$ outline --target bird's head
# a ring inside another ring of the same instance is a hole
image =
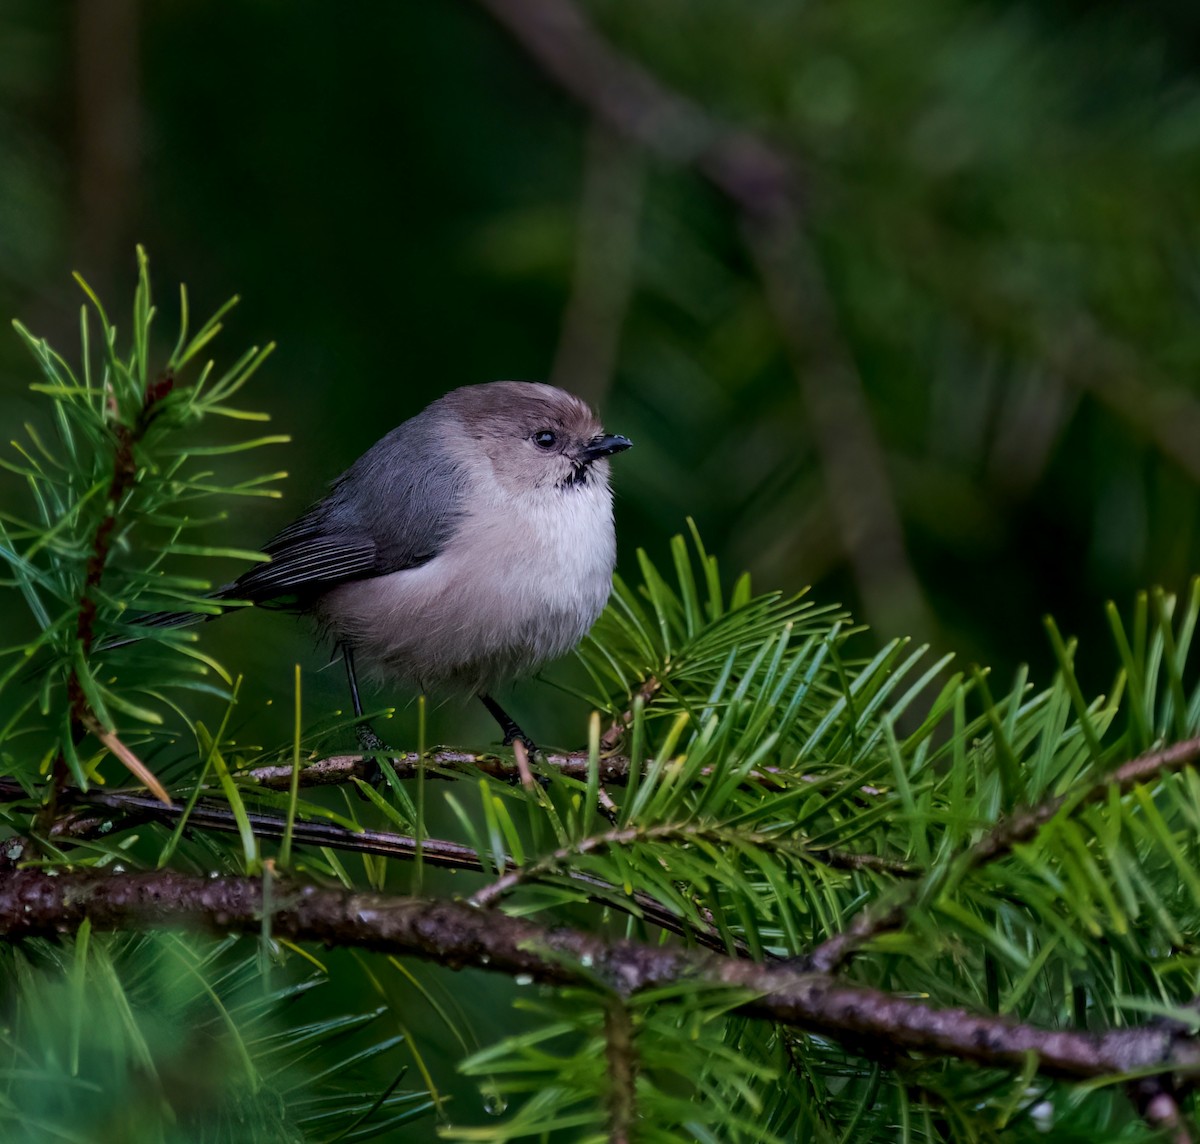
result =
[[[456,417],[473,450],[489,462],[497,480],[510,493],[557,489],[567,492],[608,483],[608,457],[629,448],[633,443],[623,436],[606,434],[595,414],[584,401],[559,388],[539,383],[505,381],[460,388],[442,398],[447,410]]]

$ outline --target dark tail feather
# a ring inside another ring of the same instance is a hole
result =
[[[219,617],[224,614],[224,609],[215,614],[199,613],[165,612],[148,613],[134,618],[131,622],[139,627],[166,628],[181,627],[208,621]],[[143,637],[135,636],[105,640],[95,646],[94,651],[101,652],[123,648],[140,642]],[[35,661],[25,669],[19,677],[23,682],[42,676],[48,668],[50,664],[37,662],[41,657],[35,657]]]
[[[173,628],[212,620],[224,614],[224,610],[217,613],[183,612],[156,612],[137,617],[134,622],[140,627],[159,628]]]
[[[220,602],[227,597],[233,585],[222,585],[207,598],[213,603],[221,606],[221,610],[213,613],[195,612],[174,612],[164,611],[149,613],[134,617],[131,621],[136,627],[163,629],[188,626],[206,622],[219,618],[229,610]],[[112,650],[132,645],[140,641],[142,637],[130,635],[120,639],[108,640],[101,644],[97,650]]]

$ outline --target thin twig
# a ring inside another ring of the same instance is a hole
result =
[[[552,871],[576,857],[599,851],[640,843],[677,841],[685,844],[703,841],[722,846],[735,842],[809,858],[831,868],[851,871],[868,869],[908,878],[915,877],[920,872],[908,864],[874,855],[829,849],[811,849],[795,839],[760,833],[737,832],[695,823],[666,823],[647,827],[629,826],[587,837],[559,848],[537,860],[509,870],[494,882],[476,892],[469,900],[476,906],[489,907],[518,886]]]
[[[95,530],[80,593],[75,634],[85,661],[93,648],[98,605],[96,599],[108,560],[121,505],[137,477],[135,448],[154,419],[160,403],[174,387],[174,374],[168,371],[146,387],[140,411],[132,426],[119,421],[114,414],[111,428],[115,442],[112,473],[105,503],[105,513]],[[88,702],[77,667],[73,663],[68,674],[66,685],[70,716],[69,733],[77,745],[88,730],[96,735],[113,754],[161,800],[169,806],[171,798],[152,773],[117,737],[114,730],[103,727]],[[69,782],[70,774],[64,753],[60,748],[53,767],[49,798],[41,818],[43,828],[48,829],[55,819],[59,796]]]
[[[477,753],[448,749],[439,749],[425,753],[426,777],[432,779],[452,779],[465,770],[475,770],[501,781],[515,783],[521,782],[521,773],[514,760],[487,753]],[[330,756],[315,760],[300,769],[299,784],[305,787],[340,784],[370,777],[370,757],[358,754]],[[816,784],[825,780],[824,776],[809,774],[796,775],[784,767],[762,766],[746,772],[743,782],[773,790],[784,790],[793,782]],[[292,776],[291,764],[267,764],[236,772],[234,777],[241,781],[275,790],[288,790]],[[551,753],[538,752],[537,760],[565,777],[584,783],[588,781],[589,756],[587,752]],[[601,754],[598,763],[600,783],[618,787],[629,783],[631,762],[628,756]],[[415,751],[384,754],[400,779],[416,778],[420,770],[421,758]],[[879,796],[883,790],[869,785],[859,785],[858,792],[870,796]],[[704,767],[699,774],[700,779],[709,779],[714,773],[714,767]]]
[[[79,797],[80,801],[106,808],[137,821],[175,822],[186,815],[188,828],[205,829],[236,834],[240,829],[237,819],[228,807],[200,800],[188,813],[182,805],[165,806],[143,795],[93,790]],[[350,829],[337,823],[307,820],[294,822],[292,838],[295,843],[329,847],[333,849],[405,860],[414,859],[417,845],[414,837],[388,832]],[[445,868],[484,871],[489,868],[474,849],[451,841],[432,839],[422,839],[423,859],[429,864]],[[286,818],[246,810],[246,818],[254,835],[261,838],[282,839],[286,831]],[[75,834],[69,818],[52,835],[60,836]],[[80,816],[84,825],[94,816]]]
[[[626,731],[633,722],[636,703],[639,698],[643,705],[648,705],[661,690],[662,685],[656,677],[651,675],[638,687],[628,708],[621,715],[619,719],[614,721],[600,738],[600,752],[610,753],[616,750]]]

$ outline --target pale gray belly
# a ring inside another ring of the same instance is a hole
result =
[[[565,654],[583,638],[603,608],[610,593],[615,554],[610,506],[606,514],[580,520],[577,529],[546,529],[539,520],[499,519],[492,528],[471,530],[471,545],[452,542],[447,550],[423,566],[340,586],[325,595],[315,609],[319,620],[335,641],[349,643],[367,674],[379,680],[428,691],[476,692],[489,690]]]

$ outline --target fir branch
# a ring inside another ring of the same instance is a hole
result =
[[[175,380],[173,372],[168,369],[154,382],[147,385],[141,409],[132,426],[119,421],[115,401],[110,400],[109,407],[114,419],[112,430],[114,439],[113,472],[106,499],[105,514],[97,525],[85,569],[85,580],[81,590],[76,635],[85,657],[90,654],[94,642],[97,607],[95,595],[100,586],[111,548],[112,537],[118,521],[118,512],[126,495],[135,483],[137,472],[135,451],[158,412],[157,406],[174,388]],[[71,699],[83,699],[77,675],[73,671],[71,677],[74,682]]]
[[[201,800],[189,811],[182,805],[164,806],[155,800],[132,792],[110,792],[92,790],[78,797],[78,801],[108,808],[121,816],[126,826],[149,821],[171,823],[186,817],[188,827],[237,834],[240,828],[234,812],[226,806]],[[348,828],[335,823],[309,820],[294,822],[292,836],[294,843],[311,845],[402,860],[413,860],[418,842],[413,837],[389,832]],[[423,860],[434,866],[460,870],[486,871],[487,866],[474,849],[448,840],[421,839]],[[244,816],[256,838],[282,839],[287,831],[286,818],[246,810]],[[97,817],[88,813],[62,820],[51,832],[51,837],[72,838],[91,836],[96,829]],[[110,817],[104,821],[110,830],[112,825]]]
[[[1016,846],[1031,841],[1043,827],[1065,808],[1072,811],[1102,800],[1115,785],[1120,792],[1186,767],[1200,758],[1200,738],[1194,738],[1132,758],[1080,791],[1051,797],[1032,807],[1019,809],[998,823],[952,861],[914,885],[901,896],[867,908],[857,915],[846,929],[817,946],[804,960],[807,966],[817,972],[830,973],[839,968],[865,944],[884,933],[901,928],[907,919],[909,907],[919,898],[928,897],[931,892],[930,876],[938,881],[960,877],[1008,855]]]
[[[698,988],[735,989],[749,994],[736,1011],[832,1038],[866,1054],[911,1052],[1021,1070],[1034,1058],[1040,1075],[1077,1079],[1109,1079],[1133,1072],[1176,1074],[1184,1091],[1200,1076],[1200,1040],[1166,1022],[1093,1032],[1051,1029],[899,996],[777,963],[760,964],[712,953],[603,938],[563,927],[545,928],[526,920],[451,902],[274,882],[267,918],[262,879],[250,877],[207,878],[173,872],[120,873],[20,870],[0,880],[0,935],[9,940],[70,935],[87,919],[93,931],[185,926],[223,933],[262,934],[265,924],[272,936],[417,957],[458,968],[473,967],[556,985],[600,986],[623,998],[686,981]]]
[[[188,827],[238,835],[243,825],[230,807],[201,800],[189,811],[179,803],[166,806],[155,799],[133,792],[93,790],[75,795],[76,801],[105,807],[114,813],[100,816],[91,811],[79,811],[58,820],[48,832],[52,841],[81,840],[109,835],[117,827],[116,816],[123,830],[146,822],[173,823],[186,816]],[[331,822],[293,821],[292,842],[400,860],[415,860],[418,853],[434,867],[485,873],[490,867],[473,848],[448,840],[364,829],[354,830]],[[581,871],[570,871],[565,875],[586,893],[589,900],[631,914],[667,932],[692,939],[705,948],[725,952],[727,943],[715,925],[701,925],[680,917],[643,890],[626,892],[601,878]],[[287,831],[286,818],[244,810],[244,819],[255,838],[282,839]],[[24,858],[29,842],[16,839],[6,850],[5,865],[11,869]],[[25,797],[18,785],[0,779],[0,801]],[[751,951],[742,941],[735,941],[734,953],[747,958]],[[513,858],[500,852],[492,856],[506,867],[514,867]]]
[[[662,685],[656,677],[651,675],[636,690],[628,708],[610,726],[600,738],[600,750],[604,753],[614,752],[620,743],[626,731],[633,723],[636,702],[640,699],[643,705],[648,705],[661,690]]]
[[[158,412],[159,404],[174,388],[174,373],[168,370],[146,388],[141,409],[131,426],[119,420],[116,402],[110,397],[108,407],[113,417],[112,431],[114,440],[112,475],[107,494],[104,514],[95,529],[79,599],[75,636],[85,661],[93,649],[98,605],[96,599],[108,560],[121,506],[136,480],[137,470],[135,451]],[[170,805],[170,797],[154,775],[118,738],[114,730],[103,727],[87,700],[78,669],[73,662],[66,684],[70,715],[70,734],[77,744],[89,730],[138,778],[166,805]],[[45,821],[53,821],[56,799],[66,786],[70,775],[65,753],[60,748],[54,764]]]
[[[559,848],[535,861],[512,869],[473,895],[469,901],[476,906],[492,906],[513,889],[567,864],[572,858],[599,851],[641,843],[677,841],[681,843],[710,842],[718,846],[737,844],[806,857],[837,870],[874,870],[908,878],[916,877],[920,873],[908,864],[871,854],[808,847],[800,840],[771,834],[723,829],[717,824],[685,823],[663,823],[648,827],[630,826],[587,837]]]
[[[1036,806],[1016,811],[984,835],[964,856],[964,864],[973,870],[1005,856],[1016,846],[1029,841],[1065,806],[1073,810],[1102,800],[1113,785],[1123,792],[1134,786],[1186,767],[1200,758],[1200,738],[1193,738],[1130,759],[1080,792],[1069,793],[1048,799]]]
[[[516,785],[523,780],[516,760],[485,752],[472,752],[450,749],[438,749],[427,752],[424,757],[425,776],[432,779],[457,777],[464,770],[473,769],[498,780]],[[370,779],[372,755],[329,755],[306,765],[299,770],[299,785],[304,787],[341,784],[358,779]],[[294,771],[290,764],[267,764],[236,772],[234,778],[274,790],[288,790]],[[585,783],[588,779],[589,756],[587,752],[550,753],[539,751],[536,760],[566,777]],[[814,783],[819,781],[817,776],[806,774],[794,776],[784,767],[762,766],[746,772],[744,782],[776,790],[785,789],[791,781]],[[630,781],[631,761],[627,756],[601,754],[599,761],[599,782],[614,786],[624,786]],[[401,779],[416,778],[422,767],[421,757],[416,751],[383,754]],[[865,795],[879,795],[879,788],[864,785],[859,788]],[[700,778],[710,778],[715,772],[711,766],[700,771]]]

